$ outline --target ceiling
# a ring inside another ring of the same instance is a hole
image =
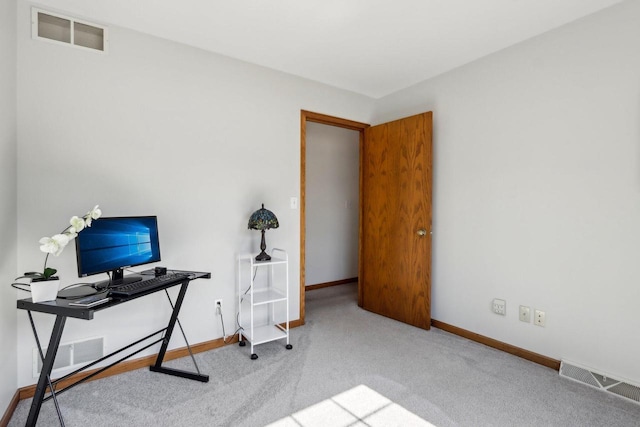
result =
[[[182,43],[376,98],[382,97],[622,1],[617,0],[110,0],[37,0],[38,4],[54,11],[104,24],[124,27]]]

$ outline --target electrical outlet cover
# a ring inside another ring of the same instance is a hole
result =
[[[546,314],[544,311],[540,310],[535,310],[534,313],[534,324],[538,326],[544,327],[546,323]]]
[[[527,322],[528,324],[531,320],[530,314],[530,307],[520,305],[519,310],[519,317],[520,321]]]
[[[493,312],[500,315],[506,315],[506,301],[501,299],[495,299],[493,300],[492,307]]]

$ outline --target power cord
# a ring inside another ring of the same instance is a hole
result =
[[[12,287],[23,291],[30,292],[31,292],[29,283],[15,282],[14,282],[10,284]],[[21,286],[25,286],[30,288],[29,289],[24,288]]]
[[[12,285],[11,286],[17,289],[28,292],[31,292],[30,285],[32,284],[28,283],[18,282],[14,282],[10,284]],[[87,283],[83,282],[81,283],[77,283],[69,285],[66,286],[58,290],[60,291],[58,292],[71,288],[87,286],[96,289],[92,286],[95,284],[91,283]],[[75,298],[81,298],[85,296],[86,295],[80,295]],[[25,286],[29,288],[28,289],[23,287]]]
[[[220,316],[223,333],[223,342],[228,344],[227,337],[225,330],[224,321],[222,314],[222,309],[220,301],[217,301],[216,308],[217,312]],[[240,312],[238,311],[236,315],[236,323],[238,327],[233,334],[229,335],[229,337],[233,337],[241,331],[244,331],[244,329],[239,322],[239,318]],[[244,298],[251,289],[251,284],[245,291],[240,298],[240,305],[244,300]],[[254,281],[257,274],[257,266],[254,271],[253,279]]]
[[[240,327],[235,331],[231,335],[227,336],[225,328],[224,319],[222,313],[222,306],[220,301],[217,301],[216,306],[216,313],[220,315],[220,319],[223,333],[223,343],[227,344],[228,343],[232,341],[227,341],[227,338],[230,338],[236,335],[239,331],[243,330],[244,329]]]
[[[13,280],[16,280],[10,284],[13,288],[27,292],[31,292],[30,285],[30,284],[34,278],[38,278],[43,276],[42,275],[38,273],[25,273],[25,275],[17,277]],[[29,279],[29,283],[20,282],[21,279]],[[27,288],[24,287],[26,286]]]
[[[222,313],[222,308],[221,303],[222,302],[218,301],[216,303],[216,313],[220,315],[221,325],[222,325],[223,337],[223,342],[227,343],[226,342],[226,334],[225,330],[224,319]]]

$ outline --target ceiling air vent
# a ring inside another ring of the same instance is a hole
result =
[[[94,50],[102,52],[107,52],[108,34],[108,29],[105,27],[66,16],[42,10],[36,8],[32,8],[32,37],[36,39]]]

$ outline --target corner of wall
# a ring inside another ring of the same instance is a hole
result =
[[[0,340],[3,344],[0,351],[0,414],[9,406],[15,394],[17,385],[17,333],[15,304],[16,290],[6,285],[15,276],[17,268],[17,233],[16,229],[17,219],[17,109],[17,35],[16,30],[17,0],[10,0],[5,2],[0,2],[0,55],[3,59],[0,63],[0,121],[0,198],[3,202],[0,206],[0,239],[3,243],[4,248],[0,263],[0,277],[4,283],[0,288]]]

